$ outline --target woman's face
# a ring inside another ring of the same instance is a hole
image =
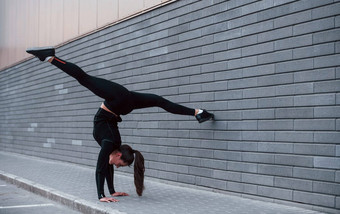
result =
[[[122,159],[121,161],[121,155],[123,155],[119,152],[114,152],[116,153],[111,153],[109,157],[109,164],[111,165],[115,165],[116,167],[117,168],[126,166],[129,164],[125,163]]]

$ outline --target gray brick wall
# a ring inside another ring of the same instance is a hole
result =
[[[309,208],[336,213],[340,206],[340,80],[340,2],[333,0],[258,0],[205,1],[183,0],[165,6],[84,37],[58,48],[57,55],[79,65],[89,74],[112,80],[124,85],[130,90],[155,93],[187,106],[205,108],[216,114],[216,121],[199,124],[192,117],[169,114],[158,108],[137,110],[123,117],[123,122],[119,124],[123,142],[131,145],[142,152],[146,159],[146,176],[206,187],[238,195],[296,205],[303,204]],[[36,59],[30,59],[0,72],[0,150],[95,166],[99,147],[92,137],[92,119],[102,100],[94,96],[75,81],[48,63],[42,63]],[[126,173],[132,170],[122,168]]]

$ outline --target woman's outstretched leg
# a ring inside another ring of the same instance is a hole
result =
[[[114,100],[120,97],[129,95],[129,91],[124,87],[116,83],[100,78],[91,76],[87,74],[78,66],[72,63],[63,60],[55,56],[55,52],[53,47],[46,47],[44,48],[36,48],[28,49],[27,52],[37,57],[42,61],[47,61],[54,65],[66,73],[74,78],[82,85],[87,88],[96,95],[106,100]]]
[[[132,98],[134,105],[134,109],[146,108],[151,107],[159,107],[171,113],[176,114],[184,115],[195,116],[199,123],[201,123],[208,120],[215,117],[214,116],[214,115],[210,113],[205,110],[189,108],[185,106],[175,103],[172,102],[160,96],[153,94],[143,93],[131,92]]]

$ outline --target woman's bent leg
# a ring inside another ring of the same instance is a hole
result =
[[[131,94],[133,95],[134,107],[135,109],[151,107],[159,107],[167,111],[168,112],[175,114],[186,115],[194,116],[195,114],[195,109],[189,108],[179,104],[174,103],[160,96],[153,94],[142,93],[132,92]]]

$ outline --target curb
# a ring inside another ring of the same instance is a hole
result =
[[[0,171],[0,179],[12,184],[16,185],[18,187],[39,195],[61,204],[79,212],[86,214],[126,214],[125,212],[121,212],[117,210],[110,208],[104,209],[97,206],[96,203],[78,198],[72,195],[67,194],[62,192],[31,181],[27,179],[7,173],[1,170]]]

